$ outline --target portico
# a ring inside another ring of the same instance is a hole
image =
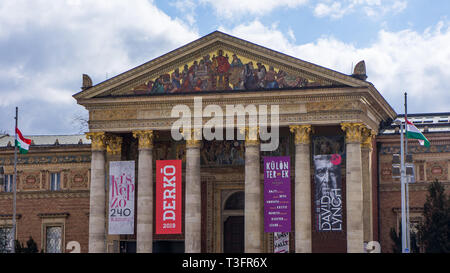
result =
[[[183,242],[185,252],[224,252],[225,220],[243,216],[243,230],[243,240],[236,239],[237,250],[243,243],[243,252],[273,252],[273,234],[264,232],[262,157],[269,155],[291,156],[292,222],[290,246],[294,252],[326,252],[325,241],[337,246],[331,252],[364,252],[364,243],[373,240],[372,181],[370,171],[371,145],[373,136],[377,134],[380,122],[397,115],[372,84],[355,76],[345,75],[280,53],[219,32],[215,32],[97,85],[84,84],[83,90],[73,96],[89,111],[89,138],[92,144],[91,181],[89,227],[89,252],[115,252],[119,241],[135,242],[137,252],[153,252],[155,242]],[[155,160],[180,159],[183,163],[183,222],[182,235],[158,235],[154,233],[154,208]],[[330,232],[317,230],[315,219],[313,156],[339,154],[343,159],[341,172],[344,197],[342,230]],[[133,159],[136,163],[136,210],[134,235],[107,235],[108,162]],[[230,128],[230,123],[215,129],[234,133],[236,139],[208,140],[195,138],[198,128],[182,131],[185,139],[174,140],[171,133],[172,126],[179,118],[172,115],[173,108],[183,104],[193,113],[190,119],[193,125],[200,117],[202,128],[212,119],[234,120],[233,125],[238,125],[238,120],[245,121],[245,126]],[[260,137],[261,127],[250,123],[251,118],[261,119],[245,112],[235,112],[231,117],[226,110],[230,106],[267,106],[269,118],[266,123],[271,130],[279,130],[279,146],[273,151],[261,151],[261,145],[269,140]],[[181,87],[190,79],[191,89],[174,90],[169,76],[185,64],[189,67]],[[196,96],[202,98],[203,107],[216,106],[214,114],[206,117],[194,110]],[[207,62],[212,55],[214,60],[204,74],[199,61]],[[273,72],[278,88],[267,84],[271,77],[258,78]],[[277,126],[269,126],[275,122],[271,106],[278,106]],[[164,92],[155,92],[155,85],[165,87]],[[252,62],[259,63],[259,68],[249,68]],[[252,84],[252,78],[261,80]]]

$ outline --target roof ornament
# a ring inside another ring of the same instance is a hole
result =
[[[82,90],[88,89],[88,88],[92,87],[92,80],[87,74],[83,74],[82,77]]]
[[[353,71],[352,77],[365,81],[367,78],[366,72],[366,68],[365,61],[363,60],[359,62],[355,65],[354,72]]]

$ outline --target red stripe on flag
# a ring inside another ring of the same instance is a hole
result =
[[[16,128],[16,132],[18,136],[21,140],[22,141],[25,143],[29,144],[30,146],[31,142],[31,139],[28,139],[24,138],[22,134],[18,128]]]

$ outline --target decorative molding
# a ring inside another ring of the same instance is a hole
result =
[[[47,191],[25,192],[17,192],[17,196],[16,196],[18,200],[21,199],[25,200],[28,199],[37,199],[60,198],[89,198],[90,195],[89,190],[69,191],[65,190],[67,191]],[[11,200],[13,199],[13,195],[12,193],[8,193],[0,192],[0,200]]]
[[[290,132],[294,133],[295,143],[296,145],[301,144],[311,144],[310,135],[312,131],[312,126],[310,125],[291,125],[290,127],[289,125],[290,131]]]
[[[38,217],[43,218],[67,218],[71,215],[69,214],[71,213],[65,212],[61,213],[41,213],[37,214]]]
[[[0,220],[9,220],[11,219],[12,221],[13,215],[13,214],[0,214]],[[22,214],[16,214],[16,220],[20,219],[22,216]]]

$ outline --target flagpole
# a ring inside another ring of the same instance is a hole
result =
[[[400,146],[401,154],[401,173],[400,177],[401,187],[401,221],[402,241],[402,253],[406,253],[406,224],[405,197],[405,181],[406,175],[405,177],[404,146],[404,132],[402,123],[399,120],[401,132],[400,134],[401,140],[401,148]],[[406,125],[406,120],[405,123]]]
[[[411,251],[410,233],[410,229],[409,200],[409,183],[410,179],[408,176],[406,179],[406,206],[406,232],[407,246],[410,253]],[[407,131],[406,121],[407,119],[407,94],[405,91],[405,135]],[[405,137],[405,154],[408,155],[408,139],[409,138]]]
[[[16,107],[15,126],[15,136],[14,143],[15,141],[14,160],[14,165],[13,194],[13,218],[12,220],[13,226],[12,230],[13,234],[13,238],[12,253],[15,253],[15,249],[16,243],[15,245],[16,233],[16,194],[17,182],[16,184],[17,178],[17,143],[16,145],[17,138],[18,118],[18,107]]]

